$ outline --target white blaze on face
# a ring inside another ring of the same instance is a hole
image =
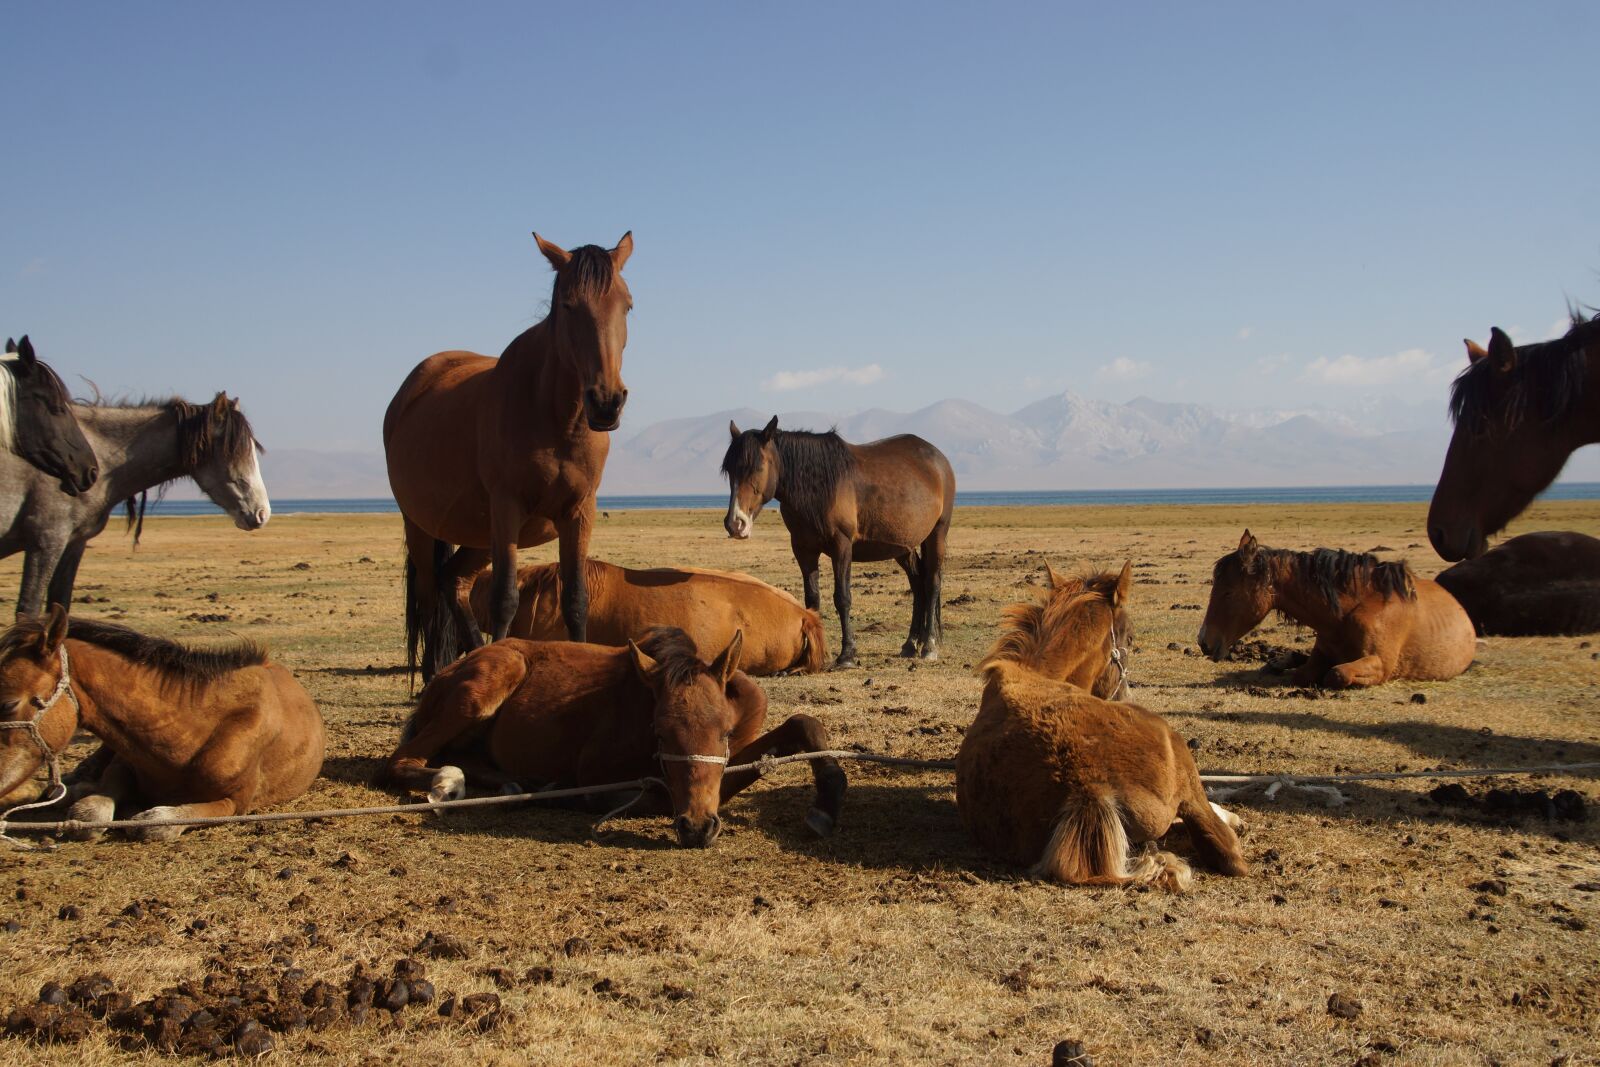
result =
[[[748,514],[739,506],[736,494],[730,497],[729,509],[725,522],[725,527],[730,536],[739,539],[749,539],[753,522],[753,517]]]
[[[239,509],[234,516],[237,526],[245,530],[255,530],[265,525],[271,514],[271,505],[260,469],[257,449],[252,445],[249,450],[248,462],[242,470],[233,473],[238,490]]]

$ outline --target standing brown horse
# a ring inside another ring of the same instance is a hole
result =
[[[894,559],[907,574],[913,599],[912,623],[900,655],[935,661],[942,636],[941,579],[955,492],[955,477],[947,458],[937,448],[915,435],[900,435],[861,445],[848,444],[834,432],[779,431],[775,415],[763,430],[741,431],[730,421],[731,443],[720,468],[730,481],[730,501],[724,527],[732,538],[749,538],[756,515],[769,500],[777,499],[803,579],[806,608],[820,610],[819,572],[821,554],[831,558],[834,576],[834,603],[841,622],[841,648],[834,667],[850,667],[856,664],[856,649],[850,617],[850,572],[853,561],[870,562]]]
[[[481,639],[459,604],[472,578],[486,562],[494,566],[491,631],[495,640],[505,637],[517,607],[516,549],[559,539],[563,616],[570,638],[584,641],[587,597],[583,567],[595,514],[595,496],[609,449],[609,432],[617,428],[627,393],[620,372],[632,298],[620,274],[634,247],[630,232],[610,251],[587,245],[568,252],[534,234],[540,249],[556,272],[548,317],[512,340],[498,360],[464,351],[441,352],[423,361],[408,375],[386,411],[383,434],[390,485],[404,518],[407,547],[406,598],[408,661],[415,667],[420,641],[424,680]]]
[[[1438,574],[1435,580],[1460,602],[1480,634],[1518,636],[1600,633],[1600,540],[1580,533],[1551,531],[1523,534],[1506,541],[1478,557],[1460,562]]]
[[[1004,612],[1002,635],[978,669],[986,680],[979,713],[965,734],[957,759],[957,801],[964,821],[982,848],[1008,862],[1030,866],[1035,876],[1069,884],[1102,885],[1155,882],[1175,892],[1186,889],[1192,876],[1187,862],[1161,850],[1130,857],[1130,845],[1158,841],[1181,816],[1193,846],[1208,867],[1233,876],[1247,871],[1234,830],[1237,818],[1210,803],[1186,742],[1161,717],[1137,705],[1111,702],[1124,689],[1123,658],[1129,638],[1125,607],[1132,583],[1130,563],[1120,571],[1070,581],[1049,570],[1051,589],[1045,604],[1016,604]]]
[[[687,568],[628,569],[595,559],[585,561],[589,594],[589,641],[619,647],[656,625],[672,625],[684,630],[699,649],[706,652],[725,647],[739,630],[744,634],[740,667],[746,674],[813,673],[823,670],[826,657],[825,635],[817,613],[805,608],[789,594],[746,574]],[[560,640],[566,635],[557,612],[560,578],[556,563],[526,566],[518,571],[520,603],[511,628],[511,636],[539,640]],[[470,595],[471,612],[479,627],[488,628],[492,576],[485,570],[473,582]]]
[[[1595,384],[1600,367],[1600,315],[1588,320],[1574,311],[1570,330],[1560,339],[1517,347],[1498,327],[1493,330],[1487,350],[1467,340],[1469,364],[1452,385],[1450,408],[1455,427],[1427,518],[1430,541],[1443,560],[1454,561],[1482,555],[1489,537],[1501,530],[1556,478],[1573,450],[1600,441],[1600,390]]]
[[[197,650],[105,622],[69,618],[57,604],[46,617],[24,617],[0,636],[0,722],[32,725],[0,731],[0,797],[18,788],[52,755],[63,752],[79,728],[96,735],[105,745],[74,772],[80,783],[70,817],[90,823],[111,821],[119,805],[132,805],[139,820],[223,816],[247,813],[294,798],[306,790],[322,769],[325,727],[315,704],[288,670],[269,661],[265,649],[247,642],[215,650]],[[143,840],[171,840],[183,832],[183,826],[152,826],[138,834]]]
[[[1404,562],[1384,562],[1372,555],[1323,548],[1308,552],[1266,548],[1246,529],[1236,550],[1214,564],[1211,598],[1198,637],[1199,648],[1214,661],[1220,661],[1237,640],[1256,627],[1273,609],[1318,634],[1310,656],[1292,675],[1296,684],[1339,688],[1375,686],[1394,679],[1443,680],[1456,677],[1470,665],[1476,645],[1472,622],[1459,603],[1437,583],[1415,577]]]
[[[577,787],[659,776],[666,781],[680,845],[708,847],[720,832],[719,805],[757,780],[755,770],[724,775],[724,767],[764,756],[830,749],[822,724],[808,715],[796,715],[763,736],[767,704],[762,688],[737,669],[743,635],[738,633],[708,666],[683,631],[661,626],[625,648],[507,639],[478,649],[441,672],[424,690],[381,780],[428,793],[434,801],[465,795],[466,773],[461,766],[428,766],[433,757],[448,754],[489,785]],[[828,834],[836,824],[847,779],[836,761],[827,757],[812,761],[818,799],[806,822],[819,834]]]

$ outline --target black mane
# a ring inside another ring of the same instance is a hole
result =
[[[1385,600],[1396,597],[1408,600],[1415,600],[1414,576],[1405,562],[1386,562],[1369,553],[1357,553],[1338,549],[1320,548],[1308,551],[1263,548],[1258,551],[1252,571],[1262,566],[1294,572],[1312,584],[1331,606],[1338,608],[1341,594],[1359,595],[1368,591],[1376,592]]]
[[[124,626],[100,620],[71,618],[68,624],[68,637],[116,653],[154,670],[175,682],[206,684],[236,670],[265,663],[268,657],[267,649],[255,642],[242,640],[214,648],[195,649],[171,640],[140,633]],[[0,662],[31,641],[37,642],[46,630],[47,618],[24,616],[0,636]]]
[[[830,507],[840,481],[854,469],[856,457],[834,429],[824,433],[777,430],[772,438],[779,457],[780,470],[775,495],[786,508],[804,517],[820,522]],[[748,476],[759,458],[762,446],[762,431],[747,429],[731,442],[720,469],[734,485]]]
[[[1495,425],[1507,433],[1532,417],[1550,426],[1570,419],[1582,400],[1587,374],[1587,348],[1600,340],[1600,314],[1589,320],[1574,309],[1571,328],[1562,338],[1518,347],[1515,364],[1508,372],[1499,372],[1487,357],[1478,359],[1461,372],[1452,383],[1449,409],[1453,423],[1476,435]]]
[[[47,364],[36,359],[33,364],[33,372],[38,375],[40,386],[45,395],[47,406],[55,415],[67,410],[71,402],[70,394],[58,374]],[[9,373],[17,384],[20,393],[21,380],[17,373],[18,363],[12,359],[0,360],[0,365]]]

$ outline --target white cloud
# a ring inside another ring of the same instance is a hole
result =
[[[1255,362],[1255,368],[1258,373],[1264,375],[1273,374],[1287,365],[1290,361],[1290,357],[1287,353],[1258,358]]]
[[[1365,358],[1348,354],[1334,358],[1318,357],[1306,365],[1301,376],[1315,383],[1334,386],[1373,386],[1409,381],[1433,380],[1450,377],[1454,368],[1437,362],[1433,354],[1421,349],[1407,349],[1394,355]]]
[[[1118,357],[1100,367],[1096,370],[1096,378],[1101,380],[1124,381],[1131,381],[1148,377],[1152,370],[1152,365],[1125,357]]]
[[[761,384],[765,391],[789,391],[808,388],[835,382],[854,385],[871,385],[885,378],[886,374],[880,364],[873,363],[855,368],[850,368],[838,366],[801,371],[779,371]]]
[[[1240,328],[1237,333],[1237,338],[1242,341],[1247,340],[1251,337],[1254,331],[1252,326],[1247,325]]]

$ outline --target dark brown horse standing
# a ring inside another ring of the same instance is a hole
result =
[[[742,431],[730,421],[731,443],[721,466],[730,483],[730,503],[724,526],[732,538],[749,538],[756,515],[769,500],[777,499],[803,579],[805,607],[820,610],[819,557],[826,554],[833,563],[835,604],[841,623],[841,647],[835,667],[855,666],[856,650],[850,616],[850,574],[852,563],[894,560],[906,571],[913,598],[912,623],[900,655],[935,660],[942,635],[941,578],[955,491],[955,475],[945,455],[932,445],[915,435],[900,435],[861,445],[848,444],[835,432],[778,431],[776,415],[764,429]]]
[[[1517,347],[1501,329],[1494,328],[1487,350],[1467,340],[1469,365],[1452,384],[1450,409],[1455,428],[1428,514],[1429,539],[1441,557],[1450,562],[1475,557],[1486,551],[1488,538],[1503,528],[1556,478],[1573,450],[1600,441],[1600,390],[1595,383],[1600,370],[1600,316],[1587,320],[1574,311],[1570,330],[1560,339]]]
[[[627,394],[620,375],[632,297],[620,274],[634,246],[630,232],[610,251],[591,245],[568,251],[533,235],[556,273],[548,316],[513,340],[498,360],[466,351],[443,351],[421,362],[406,378],[386,411],[383,433],[389,479],[404,519],[407,546],[406,607],[409,662],[415,665],[420,642],[424,680],[482,639],[460,606],[475,574],[487,562],[494,566],[493,639],[505,638],[518,605],[516,549],[559,539],[563,617],[571,639],[584,640],[587,597],[583,566],[595,513],[595,494]]]

